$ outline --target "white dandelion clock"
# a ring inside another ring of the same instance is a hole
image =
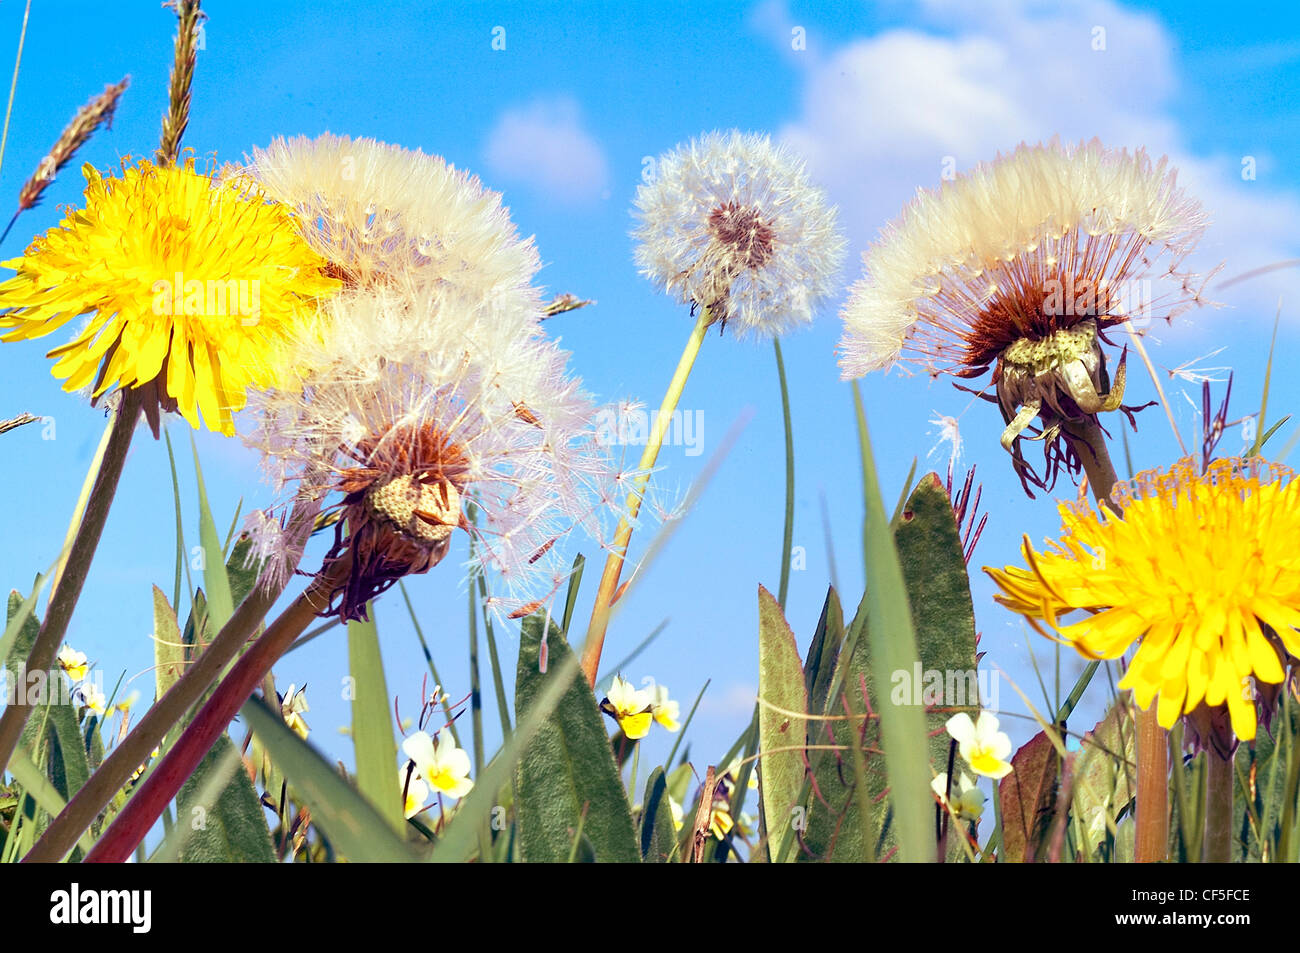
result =
[[[773,144],[767,136],[731,132],[706,134],[658,158],[653,179],[638,189],[635,204],[638,217],[636,260],[644,275],[685,304],[708,309],[712,321],[732,325],[740,335],[776,336],[811,321],[814,307],[833,290],[832,282],[843,260],[845,244],[836,227],[837,213],[822,190],[811,184],[802,161],[786,147]]]
[[[255,149],[247,172],[269,196],[295,209],[309,244],[333,264],[336,276],[355,288],[384,282],[400,276],[407,280],[453,288],[464,298],[493,303],[503,319],[512,316],[540,317],[540,293],[531,283],[541,264],[532,241],[520,239],[499,194],[483,188],[478,179],[435,156],[368,139],[325,134],[317,138],[276,139],[265,149]]]
[[[459,531],[474,538],[474,562],[498,576],[491,607],[514,618],[544,605],[566,580],[567,566],[554,544],[577,528],[596,536],[603,532],[602,508],[612,495],[601,484],[617,476],[604,448],[595,440],[596,409],[565,370],[565,356],[535,328],[530,336],[505,337],[492,309],[428,288],[386,286],[344,293],[331,302],[328,318],[338,333],[300,343],[301,388],[253,395],[259,423],[246,442],[262,452],[264,465],[286,502],[251,518],[264,554],[272,556],[267,578],[281,578],[301,554],[301,541],[282,527],[288,502],[314,501],[309,509],[334,515],[334,543],[325,563],[350,557],[349,577],[333,592],[325,615],[364,619],[367,602],[407,575],[425,572],[442,561]]]
[[[1107,330],[1131,321],[1140,328],[1154,318],[1170,319],[1201,300],[1204,283],[1182,266],[1206,226],[1201,206],[1181,189],[1165,158],[1153,163],[1144,151],[1108,150],[1097,141],[1065,147],[1056,139],[1045,145],[1026,145],[917,196],[864,255],[865,276],[853,285],[844,308],[840,363],[845,379],[902,363],[963,379],[977,378],[989,371],[1006,427],[1001,443],[1014,457],[1023,480],[1047,489],[1062,463],[1077,471],[1070,424],[1095,423],[1097,414],[1121,408],[1125,372],[1122,359],[1111,382],[1106,356]],[[1036,475],[1020,457],[1019,438],[1037,417],[1048,470]],[[1067,436],[1065,448],[1055,438]]]

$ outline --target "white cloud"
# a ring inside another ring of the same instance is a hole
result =
[[[1109,0],[1076,0],[1067,3],[1005,2],[973,9],[944,0],[926,4],[928,21],[913,29],[895,29],[835,47],[810,42],[807,52],[791,58],[804,69],[801,115],[782,129],[781,137],[807,157],[811,169],[841,206],[857,248],[875,239],[880,226],[895,217],[917,188],[937,185],[946,159],[962,170],[1026,141],[1040,141],[1057,134],[1067,141],[1098,137],[1109,146],[1144,147],[1156,156],[1167,154],[1180,173],[1180,180],[1205,206],[1213,223],[1194,262],[1204,268],[1226,260],[1223,278],[1300,254],[1294,223],[1300,215],[1300,197],[1241,178],[1242,155],[1191,153],[1169,107],[1178,90],[1173,38],[1157,18],[1122,8]],[[1258,308],[1294,286],[1294,272],[1284,271],[1232,289],[1222,298],[1242,308]],[[763,21],[781,22],[782,14],[768,4]],[[1272,157],[1259,156],[1261,169]]]
[[[489,169],[505,183],[517,183],[564,203],[579,204],[607,196],[608,164],[603,150],[595,138],[582,127],[579,105],[570,96],[536,100],[525,107],[510,109],[503,113],[490,134],[484,152]]]

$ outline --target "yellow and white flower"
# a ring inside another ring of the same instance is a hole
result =
[[[305,698],[306,685],[299,689],[292,682],[288,689],[280,698],[281,713],[286,725],[292,729],[299,737],[305,740],[308,736],[310,729],[302,715],[310,710]]]
[[[1009,736],[1000,731],[998,718],[987,710],[981,710],[977,719],[973,721],[968,713],[960,712],[952,716],[946,723],[947,732],[957,741],[960,754],[977,774],[999,780],[1013,770],[1007,759],[1013,749]]]
[[[963,771],[959,776],[959,780],[950,797],[948,790],[948,776],[946,772],[938,775],[932,782],[931,787],[940,804],[946,807],[950,805],[957,818],[964,821],[978,821],[982,814],[986,798],[973,779]]]
[[[600,705],[601,710],[615,719],[626,737],[630,740],[637,740],[646,736],[654,719],[654,696],[650,690],[637,689],[620,676],[616,674],[605,698]]]
[[[428,802],[430,794],[430,788],[424,780],[413,772],[408,770],[408,766],[404,766],[399,769],[399,787],[404,788],[404,817],[410,819],[424,810]]]
[[[61,647],[57,658],[61,669],[74,684],[80,682],[85,679],[90,667],[85,654],[66,644]]]
[[[670,732],[677,732],[681,729],[680,716],[680,707],[678,702],[669,698],[669,692],[666,686],[655,684],[652,690],[652,700],[651,704],[653,720]]]
[[[76,690],[83,707],[102,718],[106,712],[107,698],[99,687],[89,682],[82,682]]]
[[[458,747],[450,736],[430,735],[423,731],[417,731],[406,738],[402,745],[403,752],[414,762],[416,774],[435,792],[457,798],[464,797],[473,787],[473,781],[469,778],[471,763],[468,754]]]

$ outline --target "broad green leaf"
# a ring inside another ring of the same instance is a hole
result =
[[[276,858],[262,806],[242,763],[238,751],[228,735],[222,735],[178,793],[177,820],[171,836],[176,838],[177,860],[184,862],[225,863],[274,862]]]
[[[37,578],[31,594],[25,598],[16,590],[11,590],[8,600],[5,631],[0,638],[0,662],[10,669],[11,675],[15,674],[30,653],[32,644],[39,629],[39,622],[33,631],[30,627],[30,620],[34,618],[34,612],[37,601],[46,582],[51,577],[47,574]]]
[[[538,730],[524,749],[516,769],[516,805],[521,856],[527,862],[563,862],[568,859],[580,824],[601,862],[638,862],[640,852],[627,800],[594,695],[583,678],[574,671],[553,714]],[[554,679],[572,653],[558,625],[551,623],[547,639],[549,651],[548,675],[538,671],[544,618],[533,614],[522,623],[516,685],[516,722],[523,722],[549,680]]]
[[[897,845],[893,800],[885,796],[890,784],[886,770],[880,714],[899,710],[924,711],[926,742],[913,748],[908,760],[924,769],[928,799],[930,777],[947,770],[949,740],[943,725],[954,710],[978,710],[979,702],[973,607],[957,524],[946,489],[935,474],[928,474],[900,505],[892,533],[919,654],[906,667],[892,640],[870,638],[878,629],[869,624],[872,590],[884,598],[880,582],[869,591],[853,623],[862,633],[838,655],[834,681],[841,685],[840,694],[814,709],[836,719],[826,724],[809,723],[810,742],[832,743],[842,750],[812,758],[822,798],[809,798],[806,843],[815,857],[842,860],[891,857]],[[845,717],[859,718],[867,714],[865,689],[872,713],[860,742],[868,788],[864,799],[853,788],[857,765],[850,749],[854,736]],[[895,655],[888,680],[875,678],[877,651],[882,649]],[[838,618],[838,601],[829,597],[818,632]],[[950,859],[964,854],[960,842],[950,836],[947,849]],[[873,805],[872,817],[865,829],[861,816],[863,807]],[[924,803],[933,830],[933,799]],[[929,752],[925,761],[914,756],[917,749]],[[808,659],[811,663],[818,648],[816,637]]]
[[[642,859],[646,862],[657,863],[669,862],[676,858],[678,840],[676,828],[673,820],[667,780],[662,767],[655,767],[647,782],[642,806],[640,839]]]
[[[52,698],[46,709],[48,740],[48,761],[46,768],[51,781],[64,799],[70,799],[89,778],[91,766],[87,750],[87,744],[77,717],[77,708],[58,698]],[[71,696],[71,687],[60,673],[57,677],[63,682],[64,699]],[[33,722],[41,718],[39,713]]]
[[[313,821],[342,855],[355,862],[413,862],[419,860],[387,822],[351,784],[339,775],[331,763],[293,732],[278,713],[271,710],[263,700],[255,697],[244,705],[240,713],[258,737],[271,757],[284,774],[299,800],[310,809]]]
[[[807,703],[804,674],[795,638],[778,603],[761,584],[758,589],[759,609],[759,717],[761,762],[761,807],[769,844],[780,845],[794,820],[805,773],[802,749],[806,739],[806,719],[789,713],[806,713]]]
[[[352,737],[355,750],[357,786],[381,815],[385,816],[393,829],[400,832],[405,828],[397,770],[397,751],[390,714],[389,701],[376,626],[372,618],[368,622],[348,622],[349,667],[353,682],[352,715]]]
[[[519,758],[534,736],[550,719],[569,690],[572,679],[580,677],[578,657],[569,651],[562,664],[549,666],[546,682],[530,707],[527,718],[519,719],[509,739],[475,780],[475,787],[459,806],[452,822],[444,832],[429,859],[433,863],[458,863],[471,860],[479,848],[479,832],[484,822],[490,822],[494,830],[501,830],[509,805],[513,803],[509,787]],[[509,824],[509,842],[504,848],[513,857],[518,824]]]
[[[52,783],[30,758],[21,745],[14,753],[8,768],[17,783],[49,817],[57,816],[67,804]],[[80,849],[87,852],[93,847],[94,840],[91,831],[85,831],[79,841]]]
[[[1014,770],[999,782],[997,795],[1001,803],[1002,845],[999,859],[1003,862],[1033,862],[1050,827],[1056,806],[1056,797],[1061,764],[1056,746],[1045,732],[1040,731],[1013,755],[1011,762]]]
[[[946,771],[951,740],[944,726],[954,712],[965,710],[975,717],[981,706],[977,668],[975,618],[960,534],[949,495],[938,475],[932,472],[921,479],[900,514],[893,534],[906,583],[920,658],[910,673],[894,673],[890,686],[891,697],[901,687],[909,684],[911,697],[919,691],[926,708],[930,777]],[[953,861],[966,855],[958,837],[948,836],[948,858]]]
[[[7,621],[5,639],[7,651],[2,660],[9,673],[9,684],[14,686],[39,631],[40,624],[34,613],[35,595],[25,600],[17,590],[12,590],[9,595],[7,610]]]
[[[250,562],[249,556],[252,549],[252,541],[247,535],[241,534],[236,540],[226,561],[225,568],[231,594],[233,606],[238,606],[254,587],[261,569],[261,563],[256,561]]]

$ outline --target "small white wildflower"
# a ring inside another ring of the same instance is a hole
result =
[[[1014,769],[1007,759],[1013,749],[1009,736],[999,730],[999,719],[989,711],[981,710],[976,720],[972,720],[969,714],[960,712],[952,716],[946,723],[947,732],[957,741],[960,754],[977,774],[999,780]]]
[[[437,735],[431,736],[423,731],[416,731],[403,741],[402,750],[415,765],[415,773],[435,791],[457,798],[464,797],[473,788],[473,781],[469,778],[471,763],[468,754],[457,746],[450,736]]]

